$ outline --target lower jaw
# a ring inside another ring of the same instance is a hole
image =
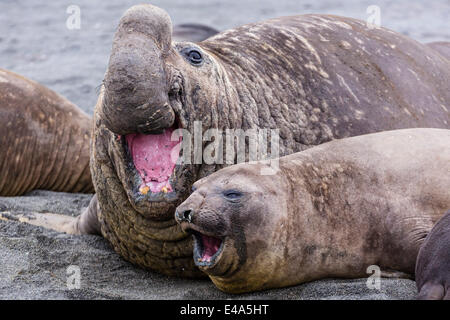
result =
[[[182,184],[185,182],[177,180],[177,167],[169,181],[172,190],[168,192],[152,192],[149,190],[146,194],[142,193],[142,188],[143,182],[132,161],[126,160],[127,156],[124,154],[123,160],[125,164],[123,172],[123,176],[119,173],[119,177],[126,192],[130,203],[134,209],[146,218],[159,221],[163,221],[170,220],[171,224],[175,224],[174,216],[175,208],[182,202],[183,196],[180,192],[175,189],[175,184]]]
[[[212,256],[210,260],[208,260],[202,259],[200,252],[203,251],[198,243],[199,239],[198,240],[196,236],[193,236],[193,242],[194,248],[193,252],[194,262],[196,266],[200,268],[203,272],[208,273],[209,270],[214,270],[219,263],[222,254],[224,249],[224,240],[222,240],[220,247],[216,253]]]

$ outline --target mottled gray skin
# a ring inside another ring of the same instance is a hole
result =
[[[191,196],[177,208],[176,218],[186,232],[194,231],[223,240],[223,248],[210,263],[198,262],[200,269],[209,275],[216,286],[223,291],[237,293],[294,285],[313,280],[336,277],[355,278],[367,276],[367,267],[375,264],[383,270],[395,270],[413,275],[419,249],[428,233],[450,203],[450,130],[436,129],[404,129],[377,133],[333,141],[279,159],[279,171],[273,175],[261,175],[261,171],[268,163],[249,163],[230,166],[196,182]],[[443,276],[448,278],[448,256],[437,255],[432,265]],[[448,253],[449,242],[442,242],[439,248],[431,244],[434,231],[429,240],[433,250],[424,245],[425,254]],[[437,226],[442,232],[449,226],[443,220],[444,228]],[[201,251],[201,246],[194,249]],[[448,236],[440,240],[448,240]]]
[[[172,26],[169,16],[162,10],[150,5],[139,5],[128,10],[122,18],[115,36],[105,81],[94,114],[95,127],[92,143],[91,166],[98,202],[101,231],[119,253],[131,262],[166,274],[192,277],[201,275],[193,264],[191,238],[181,230],[173,218],[175,208],[189,195],[191,186],[197,180],[223,167],[223,165],[181,165],[176,167],[171,179],[174,192],[139,194],[140,178],[130,158],[124,136],[132,133],[157,134],[169,127],[185,128],[192,133],[194,121],[202,121],[203,131],[212,128],[223,129],[280,128],[280,155],[290,154],[333,139],[392,129],[415,127],[449,128],[450,119],[450,62],[432,48],[384,28],[369,30],[364,21],[328,15],[306,15],[274,19],[229,30],[196,44],[191,42],[171,43]],[[203,62],[199,65],[191,64],[182,51],[193,47],[203,55]]]
[[[450,300],[450,211],[448,211],[436,224],[426,238],[421,248],[417,259],[415,275],[418,291],[419,289],[419,299]]]
[[[91,118],[79,108],[51,90],[39,84],[14,73],[0,69],[0,196],[14,196],[23,194],[34,189],[43,189],[66,192],[78,192],[93,193],[94,189],[92,184],[89,166],[89,148],[92,125]]]

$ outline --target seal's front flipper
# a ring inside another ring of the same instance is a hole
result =
[[[437,300],[450,300],[450,209],[435,225],[426,238],[418,254],[416,265],[416,282],[419,292],[418,299]]]
[[[93,196],[87,209],[77,217],[73,217],[61,214],[47,213],[36,213],[14,214],[6,212],[0,213],[0,219],[14,221],[22,222],[69,234],[101,234],[100,229],[100,225],[97,216],[98,204],[96,195]]]
[[[379,275],[383,278],[391,278],[408,279],[413,279],[413,276],[410,274],[404,272],[388,269],[384,270],[381,270],[381,275]]]
[[[87,209],[81,214],[77,218],[73,225],[74,234],[96,234],[101,235],[101,229],[97,214],[99,210],[97,198],[96,193],[91,200],[89,205]]]
[[[74,234],[73,230],[73,226],[77,218],[64,215],[60,214],[48,213],[23,213],[18,214],[6,212],[0,212],[0,220],[12,221],[16,221],[46,228],[65,233]]]
[[[443,286],[439,284],[436,284],[426,283],[421,289],[417,298],[420,300],[443,300],[444,298],[445,290]],[[448,292],[447,295],[447,299],[450,299],[450,295]]]

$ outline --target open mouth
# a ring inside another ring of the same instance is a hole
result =
[[[194,239],[194,261],[197,266],[206,267],[212,267],[217,261],[219,256],[223,250],[224,242],[223,240],[215,237],[206,235],[196,231],[190,230],[192,232]]]
[[[173,175],[177,159],[179,158],[181,143],[181,136],[174,134],[176,127],[167,128],[160,134],[142,134],[138,133],[125,135],[125,140],[128,146],[129,153],[133,162],[134,166],[139,174],[141,181],[139,188],[139,192],[145,195],[148,193],[169,193],[173,191],[173,187],[171,183],[171,178]]]

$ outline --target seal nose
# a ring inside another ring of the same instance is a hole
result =
[[[169,103],[169,86],[164,66],[164,57],[170,49],[172,28],[171,20],[165,11],[150,5],[138,5],[127,10],[120,21],[118,29],[114,37],[112,49],[104,84],[105,89],[102,108],[106,127],[117,134],[124,135],[137,132],[147,133],[172,126],[175,120],[175,115]]]
[[[183,210],[176,210],[176,218],[180,224],[182,222],[187,222],[191,223],[194,214],[194,210],[190,208],[189,209]]]

